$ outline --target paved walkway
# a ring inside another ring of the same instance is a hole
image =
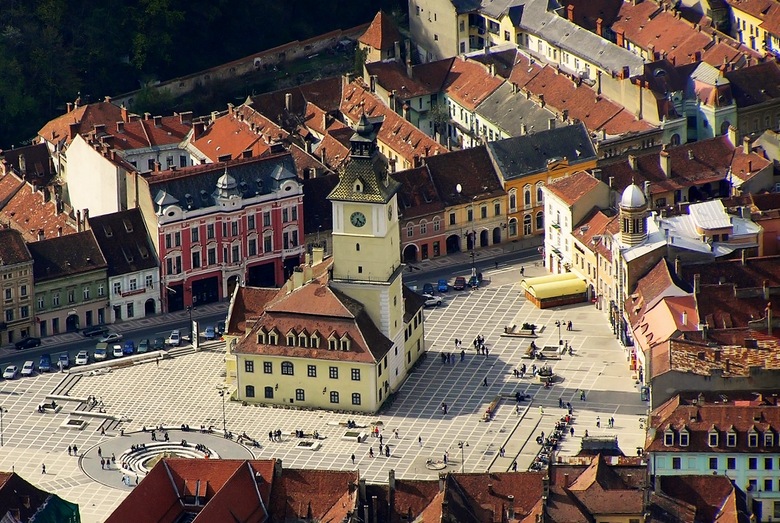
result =
[[[400,478],[435,478],[438,471],[429,469],[428,461],[448,461],[446,471],[508,470],[516,458],[519,470],[527,469],[540,447],[534,441],[541,430],[548,434],[564,411],[558,408],[558,397],[574,404],[575,436],[563,439],[561,454],[576,454],[585,428],[593,435],[618,435],[621,448],[630,455],[645,441],[637,419],[647,412],[628,370],[625,353],[614,338],[604,314],[589,305],[567,307],[559,311],[540,311],[524,300],[515,284],[496,285],[469,292],[450,292],[443,307],[426,311],[429,355],[405,383],[391,407],[378,416],[246,406],[230,401],[225,406],[227,428],[237,434],[244,432],[261,443],[262,448],[235,448],[240,455],[282,459],[285,467],[343,469],[357,468],[369,482],[386,481],[391,467]],[[129,447],[137,436],[121,436],[148,426],[222,426],[222,399],[218,393],[224,382],[224,352],[208,348],[200,352],[151,363],[117,368],[108,373],[78,376],[52,374],[0,383],[0,404],[8,410],[3,419],[4,448],[0,456],[0,470],[15,470],[32,482],[80,505],[83,522],[103,521],[129,490],[121,481],[121,473],[114,471],[104,478],[90,465],[68,455],[67,446],[76,444],[91,462],[99,446],[104,455]],[[521,363],[528,341],[500,336],[505,326],[529,321],[543,326],[536,345],[557,343],[557,329],[551,326],[556,319],[572,320],[575,330],[567,335],[575,354],[551,363],[563,381],[546,390],[531,378],[516,379],[511,371]],[[378,456],[380,440],[370,437],[363,443],[341,439],[347,418],[364,425],[382,421],[382,445],[390,443],[390,456],[370,458],[370,448]],[[268,442],[268,431],[278,429],[287,433],[297,430],[322,434],[321,449],[314,451],[295,446],[300,440],[286,435],[281,442]],[[103,401],[107,415],[123,420],[119,423],[89,416],[68,416],[92,395]],[[37,405],[56,389],[72,398],[58,414],[38,414]],[[481,421],[486,408],[497,396],[512,396],[518,391],[531,395],[518,416],[513,398],[501,401],[491,422]],[[462,363],[458,354],[452,363],[442,364],[439,352],[454,352],[453,338],[463,338],[467,354]],[[490,356],[476,355],[469,344],[477,334],[485,335]],[[87,419],[82,431],[61,427],[69,418]],[[500,269],[492,280],[515,281],[520,275]],[[544,268],[526,265],[526,276],[542,275]],[[224,438],[202,435],[211,444],[227,442]],[[587,402],[578,400],[578,389],[587,391]],[[610,415],[617,421],[614,429],[605,428]],[[603,421],[600,430],[595,427],[596,415]],[[447,415],[442,412],[441,403],[449,405]],[[42,463],[46,463],[46,475],[41,474]]]

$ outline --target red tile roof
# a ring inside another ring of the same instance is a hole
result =
[[[626,298],[625,309],[632,325],[636,325],[647,310],[655,305],[660,298],[672,295],[678,295],[683,294],[682,283],[675,279],[667,261],[662,259],[645,275],[637,283],[636,289]]]
[[[568,493],[576,499],[591,515],[622,514],[640,514],[643,510],[643,494],[641,490],[626,484],[620,476],[609,466],[604,462],[602,457],[598,454],[592,461],[589,467],[578,476],[568,488]]]
[[[345,138],[348,144],[349,137],[355,132],[342,124],[340,128],[332,126],[328,132],[317,147],[315,154],[319,156],[320,160],[331,169],[336,170],[343,165],[345,161],[349,158],[350,150],[340,138]]]
[[[122,119],[122,109],[109,102],[99,102],[91,104],[79,106],[69,112],[59,116],[48,122],[39,130],[38,135],[43,139],[54,144],[61,143],[70,143],[69,133],[71,124],[76,123],[76,134],[85,134],[93,130],[94,126],[102,124],[108,129]]]
[[[582,196],[588,193],[600,184],[601,182],[590,174],[584,171],[578,171],[569,176],[555,180],[546,186],[550,191],[564,202],[570,206],[575,204]]]
[[[357,486],[359,475],[357,471],[312,470],[284,469],[280,477],[274,479],[271,498],[270,513],[270,521],[281,521],[299,520],[340,522],[345,520],[347,514],[355,511],[357,507]]]
[[[504,82],[503,78],[491,75],[483,64],[468,59],[454,58],[443,86],[446,95],[468,110],[474,110],[481,103]]]
[[[51,190],[47,188],[36,191],[13,174],[7,174],[0,178],[0,222],[7,224],[23,234],[25,241],[31,242],[38,241],[42,231],[44,238],[53,238],[59,235],[68,235],[76,232],[74,221],[64,212],[57,212],[57,203],[52,199],[45,201],[47,197],[51,198]]]
[[[123,130],[119,132],[116,126],[116,121],[106,125],[105,132],[114,137],[110,145],[119,150],[130,150],[179,144],[183,142],[191,128],[191,123],[183,123],[183,119],[177,115],[157,117],[146,119],[132,119],[124,124]]]
[[[12,229],[0,229],[0,265],[11,265],[31,262],[32,258],[30,253],[22,236],[19,232]]]
[[[401,183],[401,188],[398,195],[399,212],[403,214],[404,220],[422,217],[442,212],[445,207],[438,195],[427,165],[391,174],[394,179]]]
[[[743,510],[737,499],[736,489],[731,479],[725,475],[688,475],[684,476],[659,476],[655,479],[658,483],[656,493],[665,495],[690,505],[695,511],[695,521],[716,521],[720,523],[738,523],[745,520],[747,514],[739,514]]]
[[[369,75],[376,75],[378,84],[389,93],[395,91],[400,100],[408,100],[414,97],[435,94],[441,91],[450,66],[454,58],[414,66],[411,79],[407,74],[406,66],[397,61],[374,62],[365,65]]]
[[[732,329],[757,340],[758,348],[747,348],[742,345],[722,345],[717,349],[704,342],[697,342],[680,339],[673,339],[654,348],[651,369],[653,377],[672,371],[704,376],[709,376],[721,371],[724,378],[746,378],[750,376],[750,368],[761,368],[775,371],[780,369],[780,345],[777,339],[755,331]],[[708,332],[708,341],[711,337]]]
[[[228,318],[227,331],[226,333],[230,335],[243,336],[246,332],[246,330],[262,313],[266,304],[278,294],[279,290],[276,288],[264,288],[239,286]]]
[[[441,512],[441,502],[444,498],[444,493],[440,492],[438,480],[395,480],[395,488],[391,491],[389,484],[378,484],[368,485],[366,494],[367,498],[377,497],[377,512],[378,520],[387,523],[405,523],[409,521],[418,520],[429,521],[428,517],[433,512]],[[407,518],[411,514],[412,518]],[[439,521],[435,519],[430,521]]]
[[[393,48],[395,42],[401,42],[402,38],[394,22],[390,16],[380,10],[377,13],[369,26],[363,34],[358,39],[359,42],[379,50],[387,50]]]
[[[780,5],[776,2],[772,0],[727,0],[728,4],[733,8],[744,12],[758,19],[762,20],[760,27],[774,36],[780,36]]]
[[[472,521],[476,520],[487,523],[498,523],[503,521],[509,495],[514,496],[516,519],[520,519],[530,513],[542,495],[544,473],[526,472],[522,473],[483,473],[448,475],[446,488],[449,511],[456,521]]]
[[[415,156],[421,158],[447,152],[446,148],[435,141],[393,111],[374,95],[367,90],[359,79],[345,86],[341,106],[341,111],[350,122],[350,125],[358,120],[363,113],[371,117],[382,117],[383,121],[378,133],[378,142],[391,150],[411,164],[414,162]]]
[[[476,147],[470,148],[431,157],[426,160],[426,165],[442,202],[448,206],[462,205],[467,202],[485,201],[507,195],[485,145]],[[456,189],[459,184],[462,189],[459,194]]]
[[[200,136],[192,142],[192,145],[212,162],[224,161],[219,158],[229,157],[231,159],[241,158],[246,150],[253,156],[261,156],[270,150],[270,141],[276,140],[279,136],[286,137],[287,133],[248,106],[242,106],[234,112],[229,112],[213,121]],[[259,125],[255,124],[255,119],[263,121]]]
[[[598,1],[588,0],[564,0],[559,3],[564,7],[560,14],[568,18],[569,6],[573,7],[573,20],[576,24],[593,32],[596,32],[597,24],[597,20],[601,19],[602,28],[605,29],[611,26],[618,15],[622,0],[602,0]]]

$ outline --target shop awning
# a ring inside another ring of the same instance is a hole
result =
[[[531,286],[555,282],[568,281],[578,279],[577,275],[568,271],[568,273],[554,274],[538,277],[521,279],[520,284],[522,289],[527,289]]]

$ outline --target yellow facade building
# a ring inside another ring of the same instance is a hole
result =
[[[235,294],[229,314],[227,372],[228,380],[235,389],[234,397],[240,401],[300,407],[373,412],[401,385],[425,348],[422,306],[422,298],[404,287],[402,281],[403,266],[400,259],[397,193],[400,187],[389,175],[376,146],[376,127],[363,114],[352,137],[350,159],[340,174],[339,182],[329,196],[333,209],[332,258],[322,259],[322,249],[315,249],[311,262],[298,268],[284,287],[271,296],[266,289],[257,289],[253,305],[246,288]],[[236,316],[243,315],[243,326]]]

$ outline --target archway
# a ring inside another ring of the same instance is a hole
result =
[[[458,235],[452,235],[447,237],[446,244],[447,254],[451,254],[456,253],[461,251],[460,238]]]
[[[418,247],[414,244],[409,244],[404,248],[403,253],[403,259],[405,263],[409,263],[418,261],[417,260]]]
[[[493,230],[493,235],[492,241],[493,239],[493,244],[500,244],[501,242],[501,228],[496,226]]]
[[[151,298],[147,300],[146,301],[144,305],[144,311],[146,316],[155,314],[156,312],[156,304],[155,299]]]
[[[487,230],[482,230],[480,233],[480,247],[485,247],[489,246],[489,234]]]
[[[74,312],[70,312],[66,319],[66,331],[69,332],[77,331],[79,327],[79,316]]]

